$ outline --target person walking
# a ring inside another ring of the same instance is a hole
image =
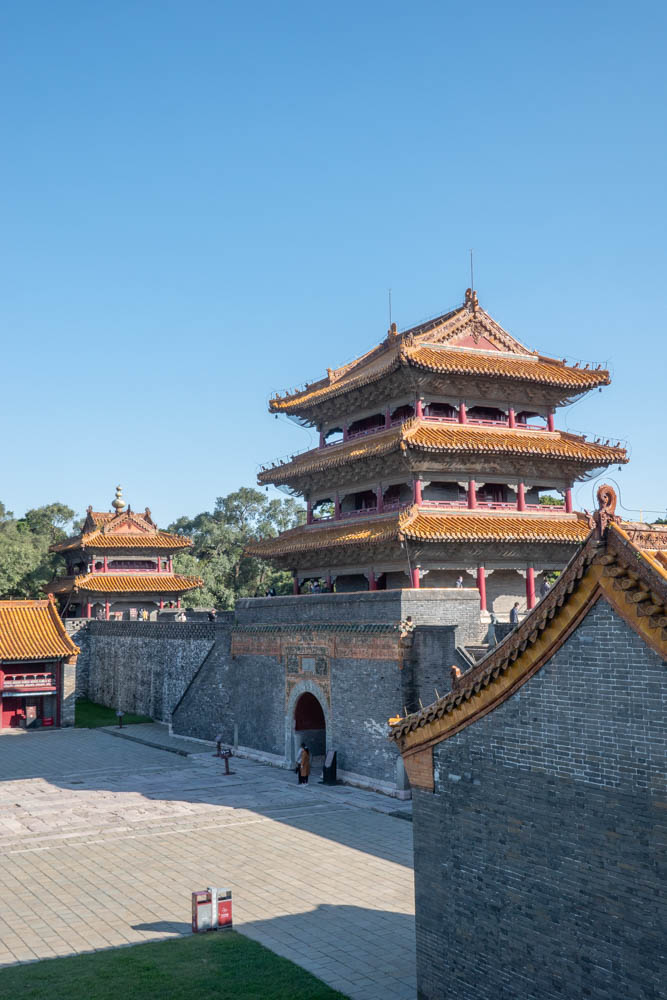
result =
[[[307,746],[303,745],[302,750],[303,750],[299,766],[299,777],[298,784],[307,784],[310,771],[310,753]]]
[[[513,606],[510,611],[510,624],[517,626],[519,622],[519,602],[515,602]]]
[[[456,586],[456,589],[463,589],[463,578],[460,574],[458,578],[457,578],[455,586]]]

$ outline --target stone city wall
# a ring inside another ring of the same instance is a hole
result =
[[[658,844],[664,821],[665,734],[664,729],[665,665],[602,599],[552,658],[508,701],[434,749],[435,792],[414,791],[414,808],[419,998],[423,1000],[560,1000],[564,997],[621,997],[632,1000],[661,996],[660,941],[656,909],[659,893]]]
[[[403,768],[393,744],[387,740],[387,718],[433,700],[435,687],[441,694],[448,689],[451,664],[465,668],[455,649],[479,630],[479,599],[476,591],[449,590],[438,592],[383,592],[239,600],[236,612],[219,616],[218,622],[130,622],[68,621],[68,630],[81,649],[77,693],[97,702],[171,723],[176,733],[213,741],[220,733],[226,743],[271,756],[289,767],[294,759],[294,711],[299,696],[308,691],[319,700],[326,722],[326,746],[338,752],[338,768],[352,780],[362,779],[392,789]],[[411,616],[414,631],[400,627]]]

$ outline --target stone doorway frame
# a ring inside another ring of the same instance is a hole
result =
[[[296,766],[296,757],[294,749],[295,719],[295,711],[297,702],[302,694],[309,693],[315,696],[322,710],[325,721],[325,744],[327,752],[331,747],[331,732],[332,724],[331,713],[325,693],[320,685],[309,679],[300,679],[291,690],[288,698],[285,716],[285,760],[288,767],[292,769]]]

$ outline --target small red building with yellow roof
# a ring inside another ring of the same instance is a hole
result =
[[[52,546],[51,551],[60,553],[66,558],[67,574],[51,582],[46,589],[58,596],[63,616],[125,620],[146,617],[155,618],[159,610],[169,606],[180,607],[183,594],[202,585],[200,577],[180,575],[173,571],[173,555],[192,547],[190,538],[157,529],[148,508],[142,513],[135,512],[125,504],[119,485],[110,512],[97,512],[88,507],[86,519],[80,534]]]
[[[74,703],[76,662],[79,650],[67,633],[61,621],[53,597],[46,600],[14,600],[0,601],[0,728],[16,728],[37,725],[56,726],[74,723]]]
[[[531,351],[509,334],[479,306],[475,291],[468,290],[462,307],[400,334],[393,323],[385,340],[368,353],[305,388],[271,400],[269,407],[319,431],[319,447],[260,471],[259,481],[305,496],[308,523],[252,545],[248,551],[293,571],[295,592],[314,577],[336,591],[431,587],[478,587],[482,611],[507,612],[519,594],[523,609],[534,606],[541,575],[562,568],[588,533],[587,525],[573,509],[572,486],[609,465],[628,461],[623,447],[557,429],[556,411],[587,392],[610,384],[606,369],[575,366]]]

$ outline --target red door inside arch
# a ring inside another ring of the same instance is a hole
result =
[[[321,706],[318,700],[313,694],[306,692],[299,697],[295,707],[295,730],[298,732],[325,729],[326,725],[324,714]]]
[[[311,692],[304,692],[296,702],[294,718],[294,729],[295,755],[303,742],[307,746],[312,758],[323,756],[326,752],[326,722],[322,706],[316,697]]]

